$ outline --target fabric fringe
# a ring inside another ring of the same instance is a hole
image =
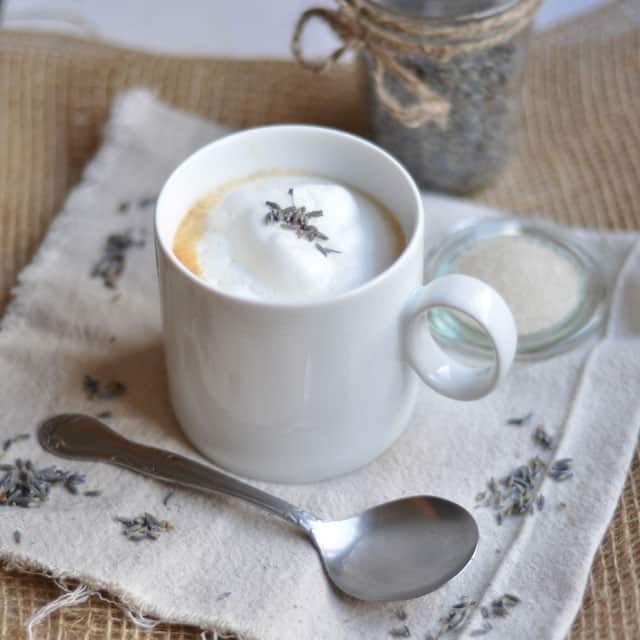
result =
[[[134,609],[115,599],[105,596],[103,593],[73,579],[69,579],[64,576],[55,577],[50,571],[34,569],[29,565],[15,559],[15,558],[0,560],[2,568],[9,571],[44,577],[52,580],[57,587],[64,593],[39,609],[27,620],[26,626],[27,640],[35,640],[34,628],[46,621],[51,614],[66,607],[82,604],[94,597],[104,602],[115,606],[125,614],[134,625],[145,630],[152,630],[164,621],[144,615],[142,611]],[[200,635],[201,640],[242,640],[237,634],[202,629]]]
[[[34,627],[42,623],[48,618],[50,614],[62,608],[86,602],[93,594],[85,585],[80,584],[74,589],[67,592],[40,608],[27,622],[26,629],[28,640],[34,640]]]
[[[140,611],[134,609],[115,599],[106,596],[101,592],[66,576],[54,576],[50,571],[34,569],[30,564],[12,558],[1,560],[2,568],[6,570],[25,574],[45,577],[53,581],[56,586],[65,593],[43,606],[30,617],[26,626],[28,640],[34,640],[33,628],[46,620],[53,612],[66,607],[81,604],[94,597],[104,602],[115,606],[123,612],[136,626],[146,630],[152,629],[163,622],[147,616]],[[221,640],[224,636],[218,636]]]
[[[216,631],[211,631],[203,630],[200,635],[201,640],[238,640],[238,636],[232,634],[230,635],[226,634],[222,634]],[[210,636],[207,634],[211,634]]]

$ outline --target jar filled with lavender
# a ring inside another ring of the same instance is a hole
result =
[[[294,56],[306,67],[319,72],[337,60],[350,48],[358,51],[371,134],[376,142],[396,156],[409,170],[421,187],[457,193],[466,193],[484,187],[499,173],[508,160],[521,109],[521,90],[531,23],[542,0],[337,0],[338,9],[311,9],[300,17],[293,39]],[[342,41],[343,45],[323,61],[309,61],[301,52],[300,40],[305,24],[313,17],[325,20]]]

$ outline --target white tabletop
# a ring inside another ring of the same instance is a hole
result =
[[[85,35],[92,33],[107,41],[138,48],[167,53],[238,57],[290,57],[289,44],[294,22],[303,9],[319,5],[332,6],[327,0],[177,0],[5,0],[4,23],[7,27],[47,29]],[[545,0],[535,23],[540,29],[604,3],[607,0]],[[309,45],[305,50],[314,56],[330,50],[335,41],[326,29],[313,25],[308,38]]]

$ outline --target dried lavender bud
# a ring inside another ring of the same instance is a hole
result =
[[[401,627],[392,629],[389,632],[389,636],[396,638],[407,638],[411,637],[411,633],[409,628],[406,624]]]
[[[498,525],[502,524],[506,516],[516,516],[532,513],[535,505],[541,510],[545,498],[540,499],[537,494],[546,470],[546,464],[537,456],[532,458],[528,465],[522,465],[514,469],[498,483],[492,477],[487,484],[487,490],[476,494],[476,507],[490,507],[496,512],[495,518]]]
[[[4,440],[2,447],[2,451],[5,452],[12,446],[15,444],[30,438],[30,434],[26,433],[22,433]]]
[[[447,614],[440,620],[441,624],[441,633],[445,633],[460,628],[466,624],[470,615],[477,604],[475,601],[469,599],[465,596],[457,603],[452,606]]]
[[[89,374],[85,374],[83,380],[83,388],[89,399],[93,399],[98,395],[100,387],[98,380]]]
[[[158,198],[154,197],[144,197],[140,199],[139,198],[137,205],[140,208],[146,208],[155,204]]]
[[[485,622],[482,628],[478,628],[470,632],[470,636],[473,637],[478,637],[486,635],[492,629],[492,625],[488,622]]]
[[[146,511],[144,514],[131,518],[117,517],[116,521],[123,525],[122,533],[128,539],[136,542],[146,539],[156,540],[162,533],[167,531],[172,528],[171,524],[165,520],[159,520]]]
[[[68,492],[74,495],[78,495],[78,486],[85,482],[85,476],[81,474],[71,473],[64,479],[63,485]]]
[[[127,390],[126,386],[122,383],[117,381],[112,381],[103,385],[94,377],[86,373],[83,379],[83,388],[89,400],[97,398],[100,399],[112,399],[123,395]]]
[[[293,205],[283,208],[277,203],[270,201],[266,201],[265,203],[269,210],[264,216],[264,220],[267,225],[279,222],[281,228],[295,233],[297,237],[312,242],[316,240],[325,241],[329,240],[328,236],[321,232],[313,225],[308,224],[308,218],[315,218],[323,216],[323,210],[316,210],[307,212],[305,207],[296,207],[293,196],[295,191],[291,187],[288,191]],[[330,253],[338,254],[342,252],[331,248],[325,247],[316,242],[315,246],[326,258]]]
[[[491,602],[491,611],[494,616],[501,617],[505,617],[510,614],[506,605],[502,599],[497,599]]]
[[[406,621],[408,617],[408,615],[406,611],[403,607],[400,607],[395,610],[395,616],[398,620],[402,621]]]
[[[534,441],[542,447],[546,449],[554,449],[554,441],[552,437],[547,433],[542,425],[539,425],[536,429],[533,435]]]
[[[571,458],[566,458],[554,462],[551,467],[548,474],[551,478],[557,481],[564,481],[570,479],[574,475],[571,469],[573,462]]]
[[[174,493],[174,491],[169,491],[164,497],[162,502],[164,506],[168,506],[168,504],[169,500],[173,497]]]
[[[101,278],[105,287],[114,289],[124,269],[126,253],[131,247],[142,247],[145,243],[142,238],[133,238],[133,231],[127,231],[123,233],[112,234],[108,236],[103,249],[103,254],[94,266],[91,272],[91,277],[96,277]]]
[[[35,469],[30,460],[16,459],[13,465],[9,464],[0,465],[0,506],[15,506],[25,508],[36,508],[49,499],[50,490],[53,485],[62,485],[70,491],[77,490],[77,485],[83,483],[85,476],[53,467]]]
[[[521,417],[508,418],[507,425],[516,426],[524,426],[530,421],[533,416],[533,412],[529,412],[529,413]]]
[[[502,596],[491,601],[491,613],[497,617],[505,617],[509,614],[509,610],[520,603],[520,599],[512,594],[505,594]]]
[[[316,242],[315,247],[326,257],[331,253],[339,254],[342,252],[340,251],[325,247]]]

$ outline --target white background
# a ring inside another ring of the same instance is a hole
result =
[[[129,46],[167,53],[241,57],[290,57],[289,43],[295,19],[304,9],[318,5],[333,6],[325,0],[194,0],[4,0],[4,25],[13,28],[41,28],[87,35],[89,30],[102,39]],[[606,0],[544,0],[537,22],[538,27],[543,28],[603,3]],[[313,44],[304,49],[313,55],[328,51],[335,42],[327,31],[314,26],[312,35]]]

